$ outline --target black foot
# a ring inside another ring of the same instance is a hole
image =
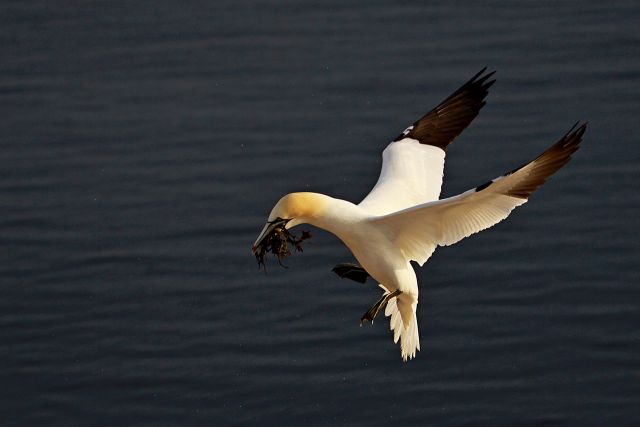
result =
[[[355,281],[361,283],[365,283],[369,275],[363,268],[357,265],[349,263],[342,263],[335,266],[332,270],[334,272],[341,278],[347,278]]]
[[[361,317],[360,322],[361,327],[364,321],[369,321],[372,325],[375,318],[379,312],[381,310],[385,308],[389,300],[403,293],[399,290],[397,290],[392,293],[384,295]]]

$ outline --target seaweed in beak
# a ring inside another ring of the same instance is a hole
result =
[[[277,218],[274,221],[268,222],[264,229],[252,247],[252,250],[258,262],[259,268],[262,264],[266,272],[266,265],[264,261],[266,253],[270,253],[276,256],[280,265],[285,268],[288,268],[281,262],[287,257],[292,255],[291,247],[300,252],[303,252],[302,242],[310,238],[312,233],[304,230],[299,237],[288,231],[285,227],[289,220]]]

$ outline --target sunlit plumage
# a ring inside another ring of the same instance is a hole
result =
[[[479,113],[489,88],[495,81],[484,69],[402,133],[383,151],[383,165],[378,181],[370,193],[358,204],[315,193],[291,193],[280,199],[270,213],[267,223],[253,246],[254,253],[276,226],[289,228],[307,223],[331,232],[343,241],[358,261],[360,266],[346,264],[333,269],[341,276],[360,281],[368,275],[378,282],[383,290],[383,296],[361,319],[372,321],[381,309],[389,317],[394,343],[400,341],[401,356],[405,361],[414,357],[420,348],[420,343],[416,313],[419,295],[417,279],[410,261],[423,265],[438,246],[451,245],[470,235],[490,227],[506,218],[514,208],[527,202],[529,196],[551,175],[567,163],[578,148],[587,125],[576,125],[564,136],[534,160],[508,173],[459,195],[439,200],[447,146],[460,134]]]

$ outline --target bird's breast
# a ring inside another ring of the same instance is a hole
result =
[[[401,286],[397,281],[397,276],[396,271],[406,269],[407,263],[401,253],[381,231],[373,229],[358,229],[358,227],[352,227],[347,234],[348,235],[341,238],[347,247],[348,247],[358,262],[375,280],[384,285],[391,290],[397,289]]]

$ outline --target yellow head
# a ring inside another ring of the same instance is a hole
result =
[[[288,229],[297,225],[311,222],[315,219],[320,217],[326,212],[330,198],[320,194],[307,192],[289,193],[281,198],[276,204],[269,215],[267,223],[258,237],[252,248],[254,252],[258,249],[263,239],[275,228],[279,226],[283,226]]]
[[[277,218],[292,220],[298,220],[297,224],[317,218],[323,214],[326,209],[327,203],[326,197],[316,193],[306,192],[299,192],[297,193],[291,193],[286,195],[279,200],[272,210],[269,216],[269,221],[273,221]]]

